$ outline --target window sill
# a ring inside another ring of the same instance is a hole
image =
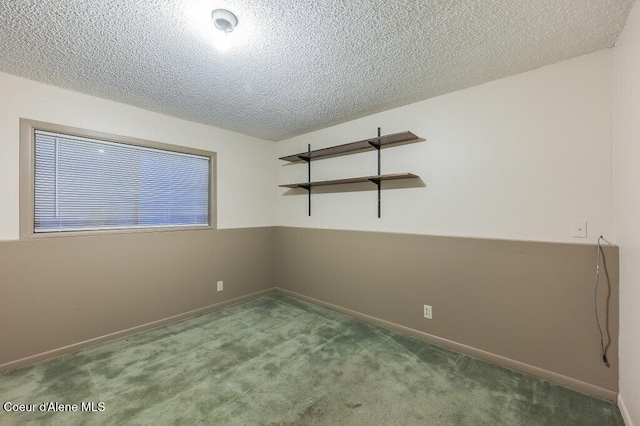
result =
[[[131,228],[98,230],[78,231],[67,231],[55,232],[37,233],[33,232],[27,235],[21,236],[21,239],[32,239],[55,238],[80,237],[87,236],[110,235],[133,234],[146,233],[169,232],[191,231],[200,230],[209,231],[217,229],[214,226],[209,225],[205,226],[191,226],[169,227]]]

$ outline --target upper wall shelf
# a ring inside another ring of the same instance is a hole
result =
[[[290,162],[305,162],[362,152],[374,150],[381,148],[423,141],[425,140],[408,131],[398,133],[386,135],[350,143],[301,153],[282,157],[279,159]]]

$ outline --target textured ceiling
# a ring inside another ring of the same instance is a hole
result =
[[[634,0],[386,0],[43,0],[0,0],[0,70],[13,74],[159,112],[271,140],[278,140],[383,110],[442,94],[612,46],[623,26]],[[227,36],[214,29],[210,16],[212,8],[227,7],[239,17],[239,27]]]

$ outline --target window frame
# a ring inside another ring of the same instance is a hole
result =
[[[216,189],[217,175],[217,153],[215,152],[112,134],[23,118],[20,118],[19,211],[19,239],[36,238],[53,238],[81,236],[157,232],[167,232],[201,230],[211,230],[216,229],[216,221],[217,193]],[[79,137],[101,140],[121,144],[164,150],[173,152],[203,156],[209,158],[209,184],[208,225],[186,225],[159,227],[148,227],[56,232],[35,232],[35,130],[59,133]]]

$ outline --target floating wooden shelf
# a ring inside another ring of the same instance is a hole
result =
[[[345,144],[307,152],[281,157],[280,159],[285,161],[292,162],[312,161],[327,158],[369,151],[392,146],[424,141],[425,139],[419,137],[409,131],[382,136]]]
[[[359,177],[340,179],[320,181],[297,183],[293,184],[279,185],[280,187],[289,188],[299,188],[308,189],[312,187],[334,185],[351,184],[355,183],[370,182],[377,183],[381,181],[417,178],[420,176],[410,173],[399,173],[397,174],[373,175],[374,176]]]

